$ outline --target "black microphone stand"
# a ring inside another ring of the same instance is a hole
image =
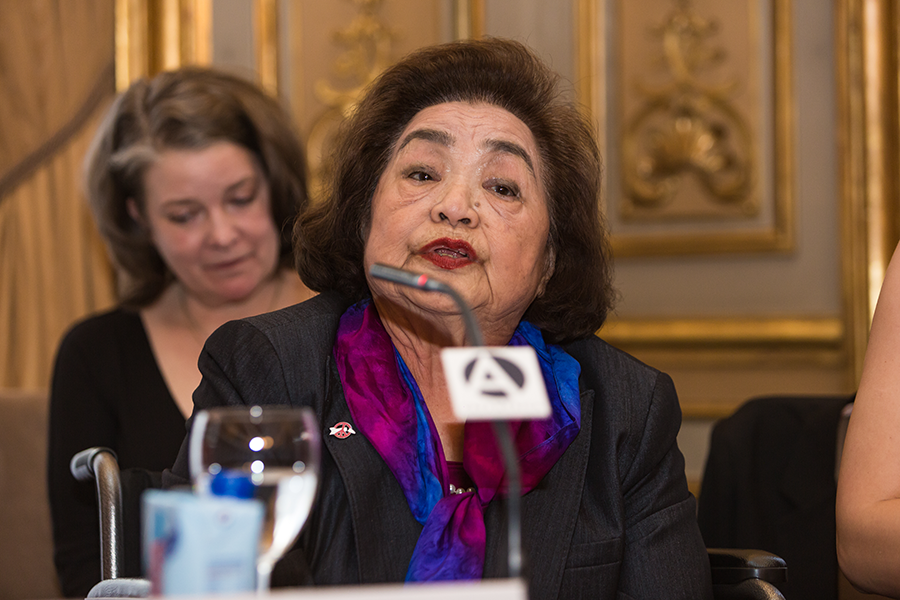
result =
[[[493,430],[502,454],[507,475],[508,497],[508,570],[510,578],[520,578],[522,565],[520,502],[521,490],[521,476],[517,457],[508,421],[493,420],[492,424]],[[368,272],[374,277],[418,289],[446,294],[452,298],[462,313],[470,347],[485,347],[482,332],[472,311],[462,297],[451,287],[441,282],[433,280],[424,275],[410,272],[380,264],[373,264]]]

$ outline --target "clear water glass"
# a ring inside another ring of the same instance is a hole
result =
[[[189,460],[191,473],[197,493],[210,494],[213,480],[219,474],[247,476],[253,485],[253,495],[265,504],[265,516],[257,560],[257,593],[265,593],[269,590],[272,570],[275,564],[294,543],[306,522],[313,505],[318,484],[321,444],[318,422],[311,408],[291,408],[280,406],[255,406],[251,407],[223,407],[200,411],[194,417],[189,445]]]

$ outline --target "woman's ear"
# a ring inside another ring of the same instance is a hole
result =
[[[126,201],[126,209],[130,217],[139,225],[146,228],[146,223],[144,218],[134,198],[127,198]]]

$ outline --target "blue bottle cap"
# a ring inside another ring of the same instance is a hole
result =
[[[248,475],[240,471],[233,471],[224,470],[212,477],[210,485],[210,489],[213,495],[235,497],[245,499],[253,498],[255,491],[255,486]]]

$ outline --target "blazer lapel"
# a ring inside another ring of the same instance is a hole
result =
[[[361,433],[353,420],[343,394],[339,376],[333,360],[329,358],[327,367],[330,375],[323,415],[324,446],[336,462],[346,489],[352,517],[361,583],[373,583],[404,580],[412,553],[422,528],[410,511],[404,494],[392,473],[375,449]],[[356,433],[341,437],[331,434],[331,428],[342,423],[348,424]]]
[[[577,519],[582,496],[591,440],[594,394],[593,389],[581,392],[581,406],[582,418],[580,431],[565,453],[536,488],[522,498],[522,520],[523,570],[529,585],[529,598],[554,598],[558,595]],[[485,577],[507,577],[507,527],[505,517],[505,502],[493,501],[486,510],[487,543]]]

